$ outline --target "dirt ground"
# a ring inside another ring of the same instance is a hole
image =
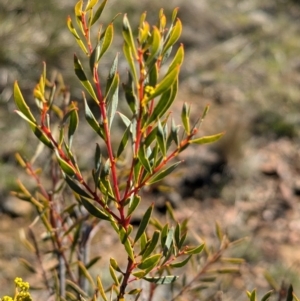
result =
[[[300,109],[300,2],[289,0],[223,0],[150,1],[128,1],[119,5],[119,0],[112,0],[104,22],[109,21],[116,11],[127,12],[133,23],[137,22],[140,12],[147,10],[150,20],[155,20],[159,8],[164,7],[168,15],[176,5],[180,7],[179,16],[183,23],[184,29],[181,41],[185,46],[185,62],[182,68],[180,92],[173,110],[174,115],[179,114],[183,100],[192,105],[192,117],[196,120],[206,104],[210,103],[210,110],[200,133],[206,135],[225,130],[226,134],[220,142],[208,147],[190,148],[180,156],[185,161],[181,169],[163,184],[171,188],[168,193],[155,189],[145,195],[146,202],[157,201],[157,215],[167,200],[174,205],[179,218],[190,216],[190,228],[213,245],[215,241],[215,222],[218,222],[231,239],[247,238],[244,244],[232,250],[230,255],[246,258],[246,263],[242,265],[240,276],[231,281],[238,290],[231,292],[226,282],[219,289],[224,292],[223,300],[245,300],[245,291],[257,288],[260,295],[270,289],[270,278],[274,279],[279,287],[282,283],[293,284],[296,291],[300,296],[300,155],[299,151]],[[15,162],[14,154],[17,150],[31,157],[34,151],[35,141],[22,121],[13,114],[12,83],[16,78],[29,98],[41,69],[41,60],[47,60],[49,74],[57,69],[64,75],[75,99],[80,99],[80,88],[73,74],[72,59],[73,52],[77,51],[64,25],[67,15],[72,13],[73,1],[69,0],[62,4],[54,0],[45,5],[35,1],[3,0],[0,4],[0,134],[0,296],[10,292],[12,280],[17,275],[23,277],[28,275],[17,259],[23,256],[29,261],[33,258],[20,243],[19,231],[30,223],[33,214],[27,204],[16,200],[8,194],[16,187],[15,179],[27,179]],[[76,142],[86,155],[81,159],[84,163],[91,155],[84,147],[92,138],[84,133],[85,127]],[[107,247],[114,244],[103,228],[105,234],[103,238]],[[105,75],[110,62],[110,55],[103,67]],[[114,48],[122,42],[117,36]]]

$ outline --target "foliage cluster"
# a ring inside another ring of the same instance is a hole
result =
[[[131,221],[142,201],[143,189],[169,176],[181,162],[171,162],[184,150],[192,144],[204,144],[216,141],[222,137],[223,133],[210,136],[197,137],[198,130],[208,111],[208,105],[194,125],[190,119],[190,106],[184,102],[181,113],[181,125],[177,125],[170,111],[178,90],[178,78],[184,55],[184,47],[180,44],[172,58],[172,51],[181,34],[182,24],[177,15],[178,9],[174,9],[169,27],[163,10],[159,11],[157,25],[151,26],[146,20],[146,12],[141,15],[136,38],[126,14],[123,18],[123,53],[128,65],[128,77],[126,82],[121,84],[118,70],[119,54],[115,56],[105,83],[100,83],[101,60],[112,44],[114,33],[114,19],[106,26],[100,25],[94,42],[92,28],[96,27],[108,0],[102,1],[98,7],[95,0],[85,2],[81,0],[75,6],[75,24],[70,16],[66,23],[86,59],[87,65],[75,54],[73,58],[75,73],[84,88],[83,97],[85,119],[101,141],[95,146],[94,167],[88,176],[79,166],[72,143],[79,125],[78,104],[70,99],[70,94],[60,75],[51,80],[47,79],[45,66],[39,81],[33,92],[38,111],[38,118],[24,99],[17,82],[14,86],[14,96],[18,114],[25,120],[41,143],[32,159],[28,160],[17,154],[17,161],[36,182],[36,191],[30,192],[21,181],[14,195],[33,204],[37,212],[37,218],[29,228],[29,238],[23,237],[23,241],[27,248],[36,254],[37,264],[32,264],[22,259],[23,264],[31,271],[42,275],[41,287],[58,300],[125,300],[131,297],[136,300],[147,294],[146,300],[154,300],[156,289],[160,284],[170,284],[169,300],[178,300],[186,293],[192,298],[200,298],[203,290],[212,286],[218,274],[238,273],[237,266],[244,261],[239,258],[227,258],[223,256],[225,249],[240,242],[230,242],[217,224],[216,231],[220,244],[216,250],[208,248],[202,240],[191,246],[192,239],[188,230],[188,220],[179,221],[170,205],[168,205],[168,222],[164,224],[153,216],[153,203],[145,212],[137,229],[132,226]],[[92,271],[102,254],[90,259],[90,244],[99,223],[107,222],[110,229],[118,238],[119,246],[123,248],[126,264],[122,258],[110,258],[109,265],[111,284],[106,287],[98,274],[95,278]],[[117,148],[113,143],[114,121],[116,117],[122,121],[124,130]],[[50,164],[42,169],[35,169],[35,160],[41,153],[49,153]],[[179,280],[175,270],[181,271],[190,261],[194,267],[194,275],[184,274]],[[122,111],[118,110],[120,85],[129,109]],[[39,240],[34,230],[41,222],[46,231]],[[45,261],[48,256],[56,259],[55,264],[46,268]],[[251,301],[257,299],[254,291],[247,294]],[[50,179],[50,185],[43,182],[43,175]],[[142,282],[148,283],[148,289],[142,289]],[[267,300],[272,293],[267,293],[262,300]],[[92,112],[96,106],[99,112]],[[87,73],[85,65],[90,69]]]

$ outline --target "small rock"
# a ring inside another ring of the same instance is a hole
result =
[[[8,196],[3,202],[1,205],[2,207],[3,212],[13,217],[23,217],[28,216],[32,213],[33,207],[29,202],[24,201],[17,199],[18,198]]]

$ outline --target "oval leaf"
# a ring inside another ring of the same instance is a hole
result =
[[[199,246],[194,248],[190,248],[183,253],[187,254],[197,254],[201,253],[205,245],[206,244],[200,244]]]
[[[189,256],[185,259],[179,262],[173,263],[169,265],[173,268],[178,268],[182,267],[186,265],[190,259],[192,255]]]
[[[92,26],[100,17],[107,2],[107,0],[104,0],[99,7],[96,12],[92,19],[91,24]]]
[[[143,279],[149,282],[159,284],[169,284],[174,282],[180,277],[178,276],[168,275],[170,276],[154,277],[143,277]]]
[[[32,123],[36,124],[36,121],[29,108],[25,101],[21,92],[18,85],[17,81],[15,81],[14,86],[14,96],[15,102],[18,108]]]
[[[155,254],[143,260],[137,267],[143,270],[151,270],[156,266],[159,261],[161,257],[161,254]]]
[[[142,219],[138,229],[136,235],[134,242],[134,243],[138,241],[138,240],[144,232],[149,222],[152,212],[154,205],[152,204],[147,210],[144,215]]]
[[[224,132],[221,133],[209,136],[204,136],[199,138],[193,139],[188,142],[191,144],[205,144],[214,142],[219,140],[224,134]]]
[[[91,84],[88,80],[86,76],[81,63],[77,56],[74,53],[74,65],[75,73],[78,78],[87,91],[96,102],[98,104],[99,102],[93,88]]]
[[[163,48],[162,54],[165,54],[168,50],[169,49],[174,45],[179,38],[181,34],[182,30],[182,24],[180,20],[181,19],[177,19],[176,23],[175,24],[172,28],[169,36]]]
[[[82,196],[80,197],[82,204],[90,214],[100,219],[107,220],[109,221],[110,220],[109,216],[105,213],[99,208],[95,206],[92,202],[92,200],[86,197]]]
[[[174,171],[177,166],[182,162],[180,161],[178,162],[177,162],[165,169],[160,172],[152,177],[146,184],[146,185],[150,185],[161,180],[167,176],[173,171]]]

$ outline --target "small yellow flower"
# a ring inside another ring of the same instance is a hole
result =
[[[144,90],[146,95],[149,96],[151,96],[154,92],[155,89],[151,86],[147,85],[145,88],[145,90]]]
[[[13,301],[13,299],[12,298],[8,296],[4,296],[4,297],[0,299],[2,301]]]

